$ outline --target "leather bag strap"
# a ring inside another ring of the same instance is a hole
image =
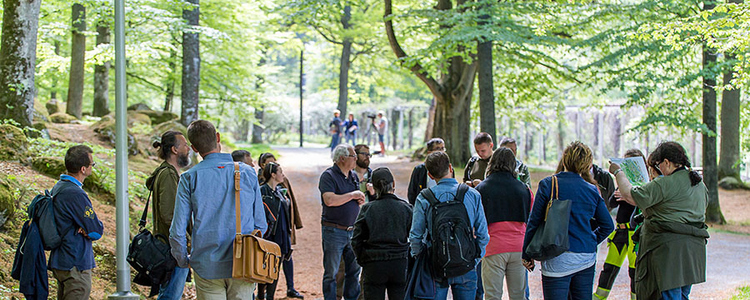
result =
[[[239,168],[239,162],[234,162],[234,176],[235,198],[236,222],[236,234],[239,235],[241,234],[241,226],[240,193],[241,188],[240,187],[240,181],[241,175]]]
[[[559,184],[556,176],[553,175],[552,178],[551,190],[550,195],[550,199],[548,203],[546,208],[544,221],[546,222],[548,215],[549,210],[552,205],[553,202],[558,200],[559,196]]]

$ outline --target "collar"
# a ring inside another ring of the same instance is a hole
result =
[[[74,177],[66,174],[61,174],[60,176],[60,180],[68,181],[73,183],[82,188],[82,183]]]
[[[443,178],[445,179],[441,179],[437,184],[439,185],[444,184],[448,184],[453,185],[458,184],[457,180],[454,178]]]
[[[354,171],[355,170],[350,170],[348,176],[345,174],[343,172],[337,164],[334,164],[332,168],[334,171],[335,172],[342,175],[343,176],[347,178],[351,178],[350,177]]]
[[[203,158],[203,161],[224,161],[226,160],[233,161],[233,160],[230,153],[211,153]]]

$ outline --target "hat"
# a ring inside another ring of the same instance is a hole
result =
[[[388,183],[393,183],[394,179],[392,174],[389,168],[385,167],[379,167],[372,172],[371,179],[373,183],[379,182],[380,180],[384,180]]]
[[[340,110],[336,109],[332,112],[335,114],[340,114]]]

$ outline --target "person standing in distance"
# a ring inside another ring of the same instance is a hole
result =
[[[505,138],[500,142],[500,147],[505,147],[511,149],[513,153],[516,158],[516,172],[519,180],[526,184],[527,186],[531,188],[530,175],[528,168],[521,160],[516,157],[518,157],[517,152],[517,144],[514,138]]]
[[[87,194],[82,187],[84,180],[91,175],[95,165],[92,155],[93,151],[86,145],[77,145],[68,149],[65,156],[65,166],[68,173],[60,175],[60,179],[52,189],[54,215],[62,239],[60,247],[51,250],[48,265],[58,283],[57,299],[68,300],[88,299],[91,291],[91,270],[96,267],[92,246],[92,242],[101,238],[104,228],[93,209],[92,204]]]
[[[335,148],[332,154],[334,165],[323,172],[319,180],[319,189],[322,200],[322,213],[321,220],[324,275],[322,282],[322,287],[325,300],[337,300],[335,278],[338,271],[340,262],[343,258],[345,266],[344,300],[356,300],[360,293],[359,277],[360,267],[357,263],[350,242],[352,237],[355,220],[359,212],[359,206],[365,202],[365,195],[359,189],[358,184],[359,180],[354,170],[357,156],[353,146],[346,144],[341,144]]]
[[[236,230],[234,163],[229,153],[221,153],[220,135],[212,124],[205,120],[197,120],[188,125],[188,139],[192,145],[192,149],[200,154],[204,160],[181,175],[178,186],[173,219],[170,230],[170,242],[172,254],[181,268],[192,267],[194,271],[197,299],[252,299],[255,284],[239,279],[232,278],[232,270],[233,264],[232,251]],[[250,234],[256,229],[265,234],[267,225],[257,178],[251,167],[245,164],[239,164],[240,184],[241,234]],[[188,255],[186,230],[191,219],[193,224],[191,251]]]
[[[175,131],[168,131],[161,135],[160,141],[154,142],[153,146],[158,149],[158,157],[164,161],[152,173],[146,181],[146,186],[152,194],[152,203],[153,235],[160,234],[169,237],[169,230],[172,222],[180,170],[190,164],[189,152],[190,148],[182,133]],[[176,267],[172,273],[170,280],[160,286],[158,300],[181,299],[188,274],[189,268]],[[190,238],[189,229],[186,237]]]
[[[378,114],[379,121],[377,124],[378,138],[379,144],[381,149],[380,156],[385,156],[386,154],[386,148],[384,143],[385,137],[387,133],[388,122],[384,115],[384,111],[379,111]]]
[[[343,123],[341,119],[339,118],[340,112],[337,108],[333,113],[334,117],[329,124],[329,130],[332,138],[330,147],[332,152],[339,143],[340,143],[340,139],[342,134],[342,127]]]

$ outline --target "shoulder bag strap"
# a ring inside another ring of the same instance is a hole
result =
[[[550,195],[550,199],[548,203],[546,208],[544,221],[546,222],[548,215],[549,210],[553,202],[558,200],[559,196],[559,184],[556,176],[553,175],[552,178],[551,190]]]
[[[235,198],[236,222],[236,234],[241,236],[241,211],[240,206],[241,208],[240,201],[240,182],[241,174],[239,168],[239,162],[234,162],[234,176]]]
[[[150,201],[152,193],[153,192],[149,190],[149,194],[147,198],[147,201],[142,214],[141,218],[139,222],[139,231],[143,230],[147,222],[147,216],[149,208]]]

